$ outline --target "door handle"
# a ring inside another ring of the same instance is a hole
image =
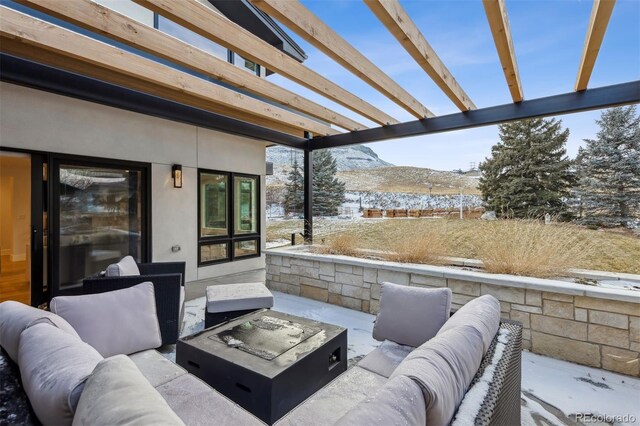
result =
[[[32,226],[31,245],[32,252],[33,251],[37,249],[37,238],[38,232],[36,228]]]

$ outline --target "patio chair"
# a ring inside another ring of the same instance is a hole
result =
[[[176,344],[179,334],[179,328],[182,306],[184,298],[185,270],[186,262],[159,262],[155,263],[143,263],[137,264],[141,275],[117,276],[92,276],[83,280],[83,294],[93,294],[128,288],[146,281],[153,282],[154,288],[157,314],[160,326],[162,345]]]

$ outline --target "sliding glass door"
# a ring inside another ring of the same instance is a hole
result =
[[[60,159],[54,159],[53,178],[54,232],[53,295],[80,293],[83,278],[102,272],[110,264],[118,261],[126,255],[131,255],[139,262],[146,260],[148,254],[147,225],[148,168],[110,162],[89,162]]]

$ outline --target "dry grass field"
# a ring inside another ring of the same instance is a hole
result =
[[[624,230],[592,230],[574,225],[561,223],[548,225],[535,221],[497,221],[430,219],[413,219],[359,220],[352,221],[329,219],[314,221],[315,243],[324,245],[324,252],[352,255],[363,249],[384,251],[388,260],[413,263],[440,264],[443,256],[470,258],[482,260],[486,270],[490,272],[542,277],[554,277],[564,275],[568,269],[577,268],[615,272],[640,274],[640,237]],[[302,220],[272,222],[268,223],[268,241],[289,239],[292,232],[302,232]]]

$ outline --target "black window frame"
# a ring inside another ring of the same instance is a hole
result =
[[[198,267],[213,265],[254,258],[261,256],[261,232],[262,226],[261,197],[261,176],[257,175],[216,170],[199,168],[197,181],[198,185],[197,198],[198,196],[198,213],[197,228],[198,236],[197,251]],[[227,223],[227,235],[221,236],[202,236],[202,174],[222,175],[227,176],[228,180],[227,199],[227,210],[228,214]],[[257,222],[256,231],[249,234],[235,234],[235,185],[234,181],[235,177],[243,177],[255,179],[257,198],[256,202]],[[201,250],[202,246],[210,245],[213,244],[227,244],[227,257],[223,259],[218,259],[206,261],[202,261]],[[235,256],[235,243],[242,241],[256,241],[257,253],[239,256]]]

